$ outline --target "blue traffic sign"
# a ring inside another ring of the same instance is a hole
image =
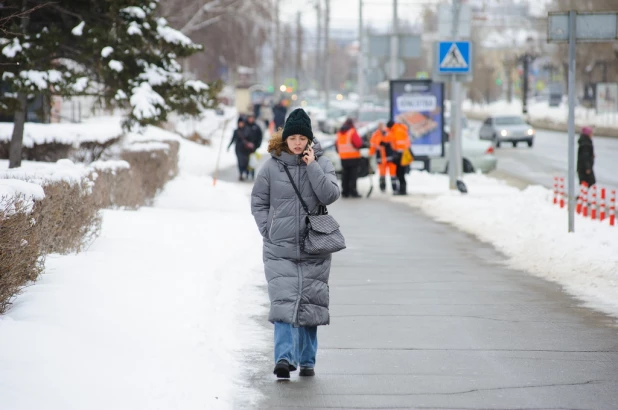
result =
[[[456,42],[450,41],[439,42],[438,57],[438,74],[470,74],[472,69],[471,52],[470,41],[458,41]]]

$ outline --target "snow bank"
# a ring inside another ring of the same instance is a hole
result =
[[[253,318],[263,319],[267,297],[259,287],[264,285],[260,236],[248,211],[250,185],[242,186],[220,182],[214,187],[210,177],[219,146],[203,146],[182,140],[180,144],[180,175],[166,185],[153,207],[132,211],[105,210],[101,235],[84,253],[65,256],[48,256],[46,263],[46,275],[19,295],[11,310],[0,321],[0,395],[3,405],[14,410],[41,408],[56,410],[72,408],[102,409],[239,409],[239,401],[250,401],[259,395],[248,386],[238,386],[259,363],[252,354],[268,348],[264,330]],[[234,161],[234,154],[224,152],[223,156]]]
[[[543,121],[558,124],[566,124],[568,117],[568,105],[564,103],[557,107],[550,107],[546,101],[537,102],[531,99],[528,103],[528,115],[531,120],[536,121]],[[475,104],[468,100],[464,101],[463,108],[467,112],[485,116],[494,115],[521,115],[522,104],[521,100],[514,99],[510,104],[505,100],[501,100],[488,104]],[[594,109],[590,109],[579,106],[575,110],[575,121],[578,126],[591,125],[598,127],[618,128],[618,113],[601,113],[597,114]]]
[[[67,159],[61,159],[55,163],[47,162],[23,161],[21,167],[8,170],[8,160],[0,160],[0,180],[3,184],[3,189],[0,193],[13,196],[20,194],[34,200],[43,199],[31,194],[33,189],[42,193],[33,186],[40,187],[51,183],[63,181],[72,184],[81,183],[90,178],[93,171],[112,171],[131,168],[127,161],[97,161],[87,165],[73,162]],[[120,124],[122,120],[119,116],[109,118],[98,118],[83,124],[26,124],[30,144],[40,144],[45,142],[60,141],[66,144],[74,144],[78,141],[85,142],[96,139],[99,143],[117,137],[123,133]],[[130,152],[163,150],[169,151],[170,147],[165,141],[178,141],[182,138],[173,133],[154,126],[143,127],[141,133],[131,132],[126,135],[123,141],[123,149]],[[0,131],[12,128],[12,124],[0,123]],[[81,133],[90,132],[88,138]]]
[[[5,207],[0,207],[0,211],[4,212],[5,214],[10,215],[15,212],[15,199],[20,196],[25,202],[25,208],[27,212],[31,212],[35,201],[42,200],[45,196],[43,189],[40,185],[34,183],[13,179],[0,179],[0,204]]]
[[[471,175],[464,178],[469,190],[468,195],[448,191],[448,177],[413,171],[408,177],[409,192],[415,194],[403,199],[393,198],[419,208],[437,220],[449,223],[493,245],[507,256],[507,264],[512,268],[525,271],[560,284],[571,294],[583,300],[592,307],[618,316],[618,228],[609,226],[607,220],[603,223],[576,215],[576,233],[567,234],[567,212],[551,203],[552,192],[540,186],[533,186],[521,191],[504,183],[482,175]]]
[[[63,123],[59,124],[41,124],[29,122],[25,124],[23,146],[31,149],[35,145],[51,143],[58,143],[76,146],[82,143],[92,142],[99,143],[105,143],[122,135],[121,117],[95,117],[82,123],[76,124]],[[0,142],[10,142],[13,131],[13,123],[0,123]]]
[[[112,160],[106,161],[98,160],[88,165],[95,170],[104,171],[109,171],[114,172],[123,169],[130,169],[130,165],[127,161],[121,160]]]
[[[0,160],[0,180],[9,179],[17,179],[34,183],[40,185],[45,185],[51,183],[64,181],[73,184],[82,182],[93,171],[89,167],[83,164],[75,164],[71,161],[67,159],[62,159],[55,163],[51,163],[27,161],[22,161],[22,166],[19,168],[8,169],[8,160]]]
[[[227,129],[235,129],[237,124],[236,121],[238,114],[235,108],[226,106],[223,110],[223,115],[217,115],[216,110],[205,110],[199,118],[195,119],[176,116],[172,116],[170,120],[174,125],[175,132],[183,136],[188,137],[197,132],[201,137],[208,140],[212,140],[220,138],[221,134],[217,135],[217,131],[221,131],[223,124],[227,123]]]
[[[126,135],[124,140],[126,144],[131,144],[148,142],[155,141],[163,142],[168,141],[180,141],[182,138],[178,135],[172,132],[163,129],[158,127],[150,126],[146,126],[141,129],[140,132],[130,132]]]
[[[169,149],[169,145],[162,142],[137,142],[132,144],[125,147],[125,150],[133,152],[140,151],[155,151],[159,150],[168,151]]]

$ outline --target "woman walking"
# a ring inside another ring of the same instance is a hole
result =
[[[250,130],[245,126],[245,122],[243,118],[238,118],[238,128],[234,131],[233,136],[227,148],[228,151],[233,144],[235,144],[235,151],[237,158],[239,173],[239,181],[243,181],[245,178],[245,174],[248,178],[249,172],[248,168],[250,155],[254,150],[254,145],[250,140],[248,132]]]
[[[580,137],[578,141],[577,170],[580,185],[586,181],[588,187],[593,186],[596,182],[594,171],[594,161],[595,157],[592,139],[593,129],[587,126],[582,128]]]
[[[274,324],[274,352],[275,364],[274,373],[279,378],[290,378],[290,372],[300,367],[300,376],[314,376],[317,350],[317,326],[329,324],[329,291],[328,284],[331,262],[331,254],[311,255],[302,251],[301,244],[306,227],[306,213],[295,190],[294,184],[312,214],[320,205],[329,205],[336,201],[340,194],[334,167],[328,158],[322,156],[323,152],[318,142],[311,146],[314,139],[310,119],[303,109],[297,109],[290,114],[283,128],[273,135],[268,147],[271,157],[260,170],[253,188],[251,200],[252,213],[263,239],[263,257],[270,300],[269,321]]]

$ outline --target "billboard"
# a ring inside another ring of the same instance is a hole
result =
[[[618,111],[618,83],[596,83],[596,107],[597,113],[614,113]]]
[[[401,123],[407,126],[415,157],[437,157],[444,156],[443,128],[444,120],[443,116],[444,88],[443,83],[432,82],[431,80],[390,80],[390,118],[397,123]]]

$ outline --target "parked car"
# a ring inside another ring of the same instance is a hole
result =
[[[360,128],[370,124],[374,122],[388,122],[390,118],[390,111],[388,108],[375,106],[363,106],[353,118],[355,122],[356,127]]]
[[[320,144],[324,152],[324,154],[332,163],[338,176],[340,176],[342,171],[341,161],[335,147],[336,139],[321,139]],[[370,173],[374,173],[377,168],[375,157],[369,157],[369,148],[361,148],[361,154],[363,159],[361,162],[361,168],[359,173],[359,177],[365,177]]]
[[[501,143],[506,142],[511,142],[515,148],[518,142],[526,142],[530,148],[533,146],[535,132],[534,128],[530,125],[520,116],[506,115],[488,117],[483,123],[479,131],[479,139],[493,141],[496,147],[500,147]]]
[[[471,130],[469,124],[468,120],[466,116],[462,114],[460,118],[460,123],[462,131],[462,134],[465,134]],[[445,113],[444,116],[444,130],[448,133],[450,133],[450,129],[451,123],[450,113]]]
[[[494,147],[491,142],[464,136],[462,139],[462,169],[464,173],[471,173],[479,171],[486,173],[496,169],[497,163],[497,157],[495,156]],[[448,172],[448,167],[450,143],[445,141],[444,148],[445,153],[444,157],[432,157],[430,160],[430,168],[432,172]]]
[[[350,111],[346,110],[342,108],[330,108],[326,114],[326,118],[323,123],[320,124],[320,130],[325,133],[333,134],[337,132],[345,120],[350,114]]]

